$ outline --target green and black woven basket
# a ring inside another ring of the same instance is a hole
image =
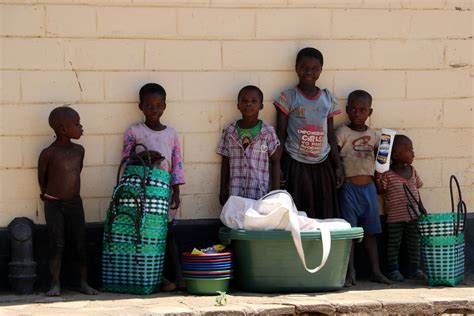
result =
[[[404,187],[408,197],[409,203],[409,213],[418,217],[418,228],[421,238],[421,249],[429,284],[431,286],[441,285],[454,286],[464,281],[464,276],[465,254],[464,234],[466,215],[466,205],[462,199],[461,191],[458,181],[455,176],[451,176],[450,181],[451,209],[453,210],[449,213],[437,213],[429,214],[423,206],[419,198],[417,200],[406,186]],[[454,202],[453,183],[455,183],[458,191],[458,202],[456,206]],[[413,200],[417,204],[418,212],[412,202]]]
[[[102,264],[102,291],[137,294],[148,294],[158,291],[162,280],[166,242],[168,215],[168,201],[170,193],[170,174],[163,170],[156,168],[146,161],[138,158],[135,153],[135,145],[131,155],[132,159],[128,159],[119,167],[117,184],[114,189],[104,228]],[[129,164],[132,160],[142,162],[138,165]],[[123,167],[123,175],[119,175]]]

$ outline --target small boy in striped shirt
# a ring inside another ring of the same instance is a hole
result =
[[[404,276],[400,273],[399,268],[398,258],[402,237],[405,239],[408,250],[409,269],[409,278],[420,280],[425,280],[426,276],[420,268],[420,240],[417,228],[417,220],[410,217],[407,207],[408,200],[402,184],[406,184],[415,197],[419,197],[419,193],[418,189],[422,187],[423,183],[412,165],[413,159],[415,158],[412,141],[405,135],[396,135],[394,140],[391,157],[392,162],[390,166],[390,170],[382,174],[377,174],[376,179],[377,188],[384,196],[384,207],[387,218],[387,258],[388,278],[394,281],[404,281]]]

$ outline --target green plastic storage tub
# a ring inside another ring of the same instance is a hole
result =
[[[363,229],[359,227],[348,229],[331,230],[331,250],[325,266],[319,271],[315,273],[310,273],[305,270],[296,251],[290,231],[254,231],[236,230],[224,227],[219,230],[219,237],[222,243],[232,247],[234,263],[234,279],[242,290],[267,293],[332,291],[341,289],[344,284],[349,258],[352,240],[360,242],[363,237]],[[308,267],[313,268],[320,264],[322,255],[322,245],[320,231],[301,232],[302,241]]]

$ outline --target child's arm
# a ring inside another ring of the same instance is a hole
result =
[[[288,120],[288,116],[284,113],[282,111],[279,107],[276,107],[277,111],[277,122],[276,133],[280,142],[280,146],[279,146],[278,150],[280,153],[280,157],[281,157],[283,150],[284,145],[286,140],[287,134]]]
[[[328,136],[328,140],[330,147],[330,157],[333,164],[335,170],[336,184],[337,188],[341,187],[345,179],[344,174],[337,147],[337,142],[334,127],[334,121],[332,116],[327,119]]]
[[[179,208],[180,204],[180,193],[179,184],[176,184],[172,186],[172,194],[170,206],[170,209],[175,210]]]
[[[272,183],[271,190],[276,190],[280,189],[281,184],[280,180],[281,176],[281,169],[280,164],[281,152],[278,148],[277,151],[271,156],[272,168]]]
[[[136,138],[131,128],[128,128],[124,134],[123,139],[122,158],[121,160],[122,162],[130,156],[131,151],[133,147],[136,143]]]
[[[172,165],[171,170],[171,181],[170,185],[172,186],[172,191],[171,202],[170,209],[177,209],[180,205],[180,192],[179,185],[184,184],[184,174],[180,148],[179,139],[177,134],[174,139],[174,144],[173,144],[171,161]]]
[[[220,182],[220,189],[219,200],[221,205],[224,205],[229,197],[229,188],[230,168],[229,157],[223,156],[222,157],[221,171]]]
[[[378,195],[379,194],[384,194],[385,192],[385,187],[383,178],[383,174],[376,172],[375,173],[375,177],[374,175],[375,183]]]
[[[39,157],[38,164],[38,180],[40,188],[40,197],[43,201],[43,196],[46,192],[47,182],[47,172],[49,156],[47,150],[43,150],[40,155]]]
[[[276,133],[278,138],[280,142],[280,145],[277,150],[278,152],[279,159],[281,162],[281,158],[283,155],[284,146],[286,141],[287,135],[288,120],[288,116],[277,106],[276,105],[277,113],[277,120]],[[280,170],[278,178],[280,179],[280,183],[278,186],[279,188],[284,185],[282,181],[286,180],[285,179],[285,175],[284,175],[282,170],[281,169],[281,163],[277,164],[280,166]]]

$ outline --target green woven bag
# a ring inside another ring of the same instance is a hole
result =
[[[117,184],[114,189],[104,228],[102,264],[102,291],[137,294],[148,294],[158,291],[160,286],[163,272],[168,220],[168,200],[170,193],[170,174],[153,166],[149,157],[147,163],[139,157],[134,157],[141,165],[129,165],[130,158],[119,167],[117,178]],[[132,150],[133,155],[135,152],[135,146]],[[123,167],[124,173],[120,174]]]
[[[414,214],[418,219],[418,228],[421,238],[421,249],[429,284],[431,286],[441,285],[454,286],[464,281],[465,247],[464,238],[465,221],[467,212],[465,203],[463,202],[460,187],[458,181],[454,175],[450,179],[451,213],[440,213],[428,214],[421,202],[420,198],[416,199],[406,185],[404,187],[409,202],[407,206],[409,210],[410,215]],[[453,189],[453,183],[456,183],[458,194],[458,202],[455,208]],[[413,202],[416,203],[416,208]]]

